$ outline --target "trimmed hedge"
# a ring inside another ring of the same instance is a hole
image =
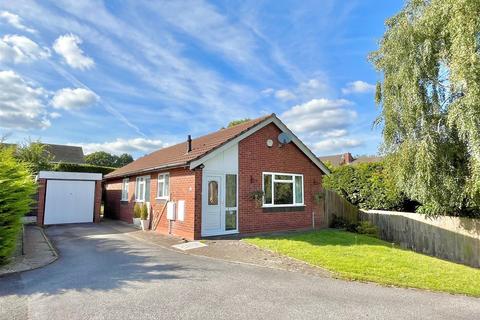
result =
[[[62,163],[58,163],[60,164],[56,164],[53,170],[55,171],[74,172],[78,172],[99,173],[105,175],[115,170],[117,168],[101,166],[86,164],[80,164]]]
[[[36,184],[26,162],[15,161],[13,148],[0,148],[0,265],[4,264],[8,262],[15,249],[18,235],[21,231],[22,223],[21,218],[29,212],[34,201],[32,198],[36,191]]]

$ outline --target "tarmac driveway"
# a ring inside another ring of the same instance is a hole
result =
[[[155,246],[126,232],[121,232],[105,224],[95,225],[58,226],[48,228],[47,233],[60,252],[60,258],[50,266],[16,275],[0,278],[0,319],[7,319],[218,319],[222,318],[249,319],[342,319],[474,319],[480,316],[480,299],[414,290],[381,287],[376,285],[345,281],[286,271],[216,260],[206,257],[187,255]]]

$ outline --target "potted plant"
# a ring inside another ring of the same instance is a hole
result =
[[[149,222],[148,216],[149,216],[148,212],[148,208],[147,205],[144,204],[141,208],[140,217],[142,230],[144,231],[148,230]]]
[[[250,198],[255,201],[256,205],[258,208],[262,207],[263,203],[264,192],[260,190],[258,190],[250,193]]]
[[[134,225],[139,227],[141,224],[140,220],[141,212],[142,208],[140,203],[135,203],[134,208],[133,223]]]

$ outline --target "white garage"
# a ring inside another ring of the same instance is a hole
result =
[[[94,173],[62,172],[41,171],[38,176],[39,186],[39,211],[37,217],[38,224],[45,225],[75,223],[88,223],[95,222],[99,209],[99,201],[98,196],[101,195],[101,185],[102,175]]]

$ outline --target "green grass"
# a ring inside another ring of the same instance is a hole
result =
[[[336,230],[324,230],[316,232],[310,232],[269,237],[260,237],[245,239],[246,242],[260,247],[301,260],[313,265],[325,268],[341,278],[356,280],[377,282],[381,284],[425,289],[476,296],[480,296],[480,270],[402,249],[387,242],[367,236]]]

